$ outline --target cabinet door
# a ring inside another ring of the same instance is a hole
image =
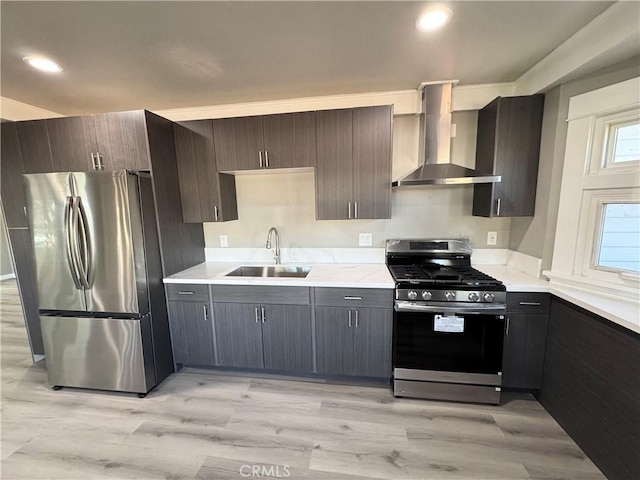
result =
[[[505,333],[503,361],[503,386],[513,388],[540,389],[547,333],[548,315],[518,313],[508,315],[508,328]]]
[[[495,205],[500,199],[500,212],[495,212],[495,216],[533,216],[534,212],[539,158],[544,96],[540,95],[529,96],[502,98],[499,105],[495,160],[495,170],[497,174],[502,176],[502,181],[494,186]]]
[[[353,371],[353,339],[354,335],[353,320],[349,326],[349,315],[350,309],[341,307],[315,307],[316,322],[315,326],[316,340],[317,372],[322,373],[340,375],[351,375]]]
[[[354,374],[359,376],[382,377],[391,377],[392,353],[392,328],[393,318],[392,311],[388,309],[361,308],[354,310],[354,355]]]
[[[219,365],[237,367],[263,368],[263,355],[261,325],[259,314],[260,305],[254,304],[232,303],[214,303],[214,317]]]
[[[91,117],[84,117],[71,117],[51,119],[45,121],[46,126],[49,137],[52,159],[55,171],[91,171],[95,169],[91,154],[98,152],[94,127]]]
[[[24,165],[23,165],[15,123],[11,122],[2,122],[1,127],[0,179],[1,183],[2,205],[4,211],[6,224],[8,228],[16,228],[27,227],[28,225],[24,207],[25,205],[23,183],[21,176],[24,172]]]
[[[311,317],[311,306],[281,305],[263,305],[264,311],[264,323],[262,323],[262,336],[264,352],[264,368],[286,371],[306,373],[313,372]]]
[[[212,323],[208,303],[198,302],[174,302],[169,302],[169,315],[174,359],[175,363],[198,366],[214,365],[214,351]]]
[[[316,219],[321,220],[350,219],[349,211],[353,215],[353,206],[351,202],[353,178],[353,135],[352,129],[353,109],[316,111],[317,166],[316,171]]]
[[[502,216],[533,216],[534,213],[544,100],[544,95],[534,95],[515,97],[499,97],[479,111],[476,154],[476,168],[478,172],[500,175],[502,178],[500,183],[474,185],[473,215],[489,217]]]
[[[96,115],[92,116],[95,130],[98,150],[102,158],[104,170],[109,171],[124,169],[139,170],[150,170],[150,163],[146,124],[143,110],[138,111],[120,112]]]
[[[214,156],[213,141],[210,121],[193,121],[174,125],[174,134],[183,218],[184,223],[199,223],[216,221],[216,207],[220,209],[219,188]]]
[[[362,219],[386,219],[391,218],[391,179],[392,157],[392,123],[393,119],[392,106],[378,106],[374,107],[358,108],[353,110],[353,218]]]
[[[25,173],[49,173],[55,171],[52,160],[48,134],[45,121],[40,120],[17,122],[16,126]]]
[[[263,144],[262,117],[243,117],[223,119],[217,119],[213,121],[214,138],[217,169],[219,171],[256,170],[262,168],[260,161]]]
[[[316,165],[316,145],[315,112],[304,112],[275,115],[262,116],[263,126],[265,159],[267,168],[279,168],[312,167]]]
[[[218,173],[216,167],[212,120],[207,120],[183,122],[174,125],[174,136],[182,205],[183,219],[184,223],[197,223],[234,220],[238,219],[235,183],[235,177],[231,175]]]

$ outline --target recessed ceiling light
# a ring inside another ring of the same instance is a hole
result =
[[[445,25],[450,19],[452,12],[448,8],[442,7],[435,7],[430,9],[420,16],[416,21],[416,29],[423,31],[433,31]]]
[[[29,56],[22,58],[26,63],[35,68],[46,72],[55,73],[61,72],[64,68],[62,66],[51,60],[43,57],[33,57]]]

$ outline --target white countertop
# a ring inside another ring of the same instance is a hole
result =
[[[163,283],[202,284],[260,285],[287,286],[329,287],[364,288],[384,288],[393,289],[395,284],[385,264],[371,264],[313,263],[296,264],[286,263],[292,266],[311,266],[311,272],[304,278],[271,277],[267,278],[249,277],[229,277],[225,275],[241,265],[266,265],[262,263],[245,262],[241,263],[205,262],[165,278]]]
[[[549,292],[549,282],[543,279],[536,278],[506,265],[474,265],[474,268],[503,282],[508,292]]]
[[[571,303],[587,310],[613,322],[637,333],[640,333],[640,307],[638,303],[631,300],[603,295],[597,294],[591,291],[565,286],[559,286],[553,285],[550,290],[550,293]]]

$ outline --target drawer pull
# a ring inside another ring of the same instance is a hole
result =
[[[362,300],[362,297],[360,296],[344,296],[344,300]]]
[[[193,291],[178,291],[178,294],[181,295],[193,295],[196,293]]]
[[[527,306],[541,306],[541,303],[539,302],[519,302],[520,305]]]

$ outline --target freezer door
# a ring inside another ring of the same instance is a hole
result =
[[[140,319],[119,319],[105,318],[40,316],[41,321],[49,382],[53,386],[63,386],[128,392],[147,393],[155,384],[150,319],[148,315]]]
[[[86,289],[87,310],[96,313],[145,315],[149,311],[148,304],[144,249],[137,183],[137,177],[124,171],[106,172],[73,173],[75,192],[79,205],[78,238],[81,273]]]
[[[49,173],[23,175],[29,226],[33,242],[39,302],[39,308],[43,310],[86,311],[86,302],[83,288],[80,281],[76,252],[76,238],[72,228],[72,212],[73,200],[70,187],[71,177],[69,173]]]

